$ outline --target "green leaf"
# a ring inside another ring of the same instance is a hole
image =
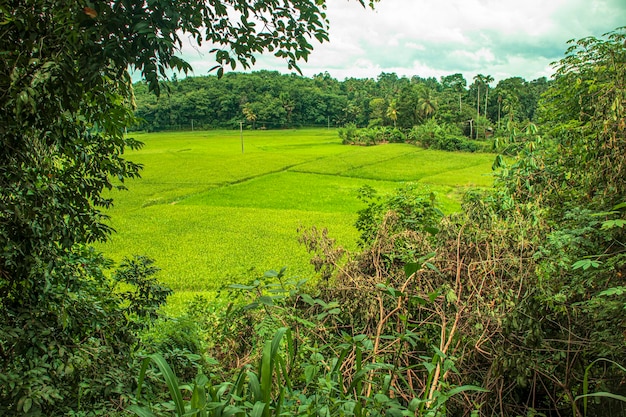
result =
[[[489,390],[478,386],[470,385],[465,385],[457,387],[456,387],[447,392],[447,396],[451,397],[459,393],[467,391],[484,392],[490,392]]]
[[[405,275],[408,278],[418,271],[421,267],[419,263],[413,262],[409,262],[404,265],[404,269]]]
[[[581,398],[596,397],[601,397],[610,398],[624,402],[626,402],[626,396],[615,394],[608,392],[596,392],[594,393],[587,394],[581,395],[576,397],[575,400],[577,400]]]
[[[313,299],[310,295],[306,294],[301,294],[300,297],[301,297],[303,301],[312,306],[313,305],[315,304],[315,300],[313,300]]]
[[[140,417],[156,417],[156,415],[149,410],[149,409],[135,405],[130,405],[126,410],[134,413]]]
[[[626,293],[626,287],[620,286],[616,287],[613,287],[605,290],[599,293],[598,296],[610,296],[617,295],[619,296],[625,293]]]
[[[423,365],[425,369],[426,367],[427,372],[430,373],[434,371],[436,366],[436,365],[432,364],[434,363],[428,362],[422,362],[422,367]]]
[[[248,378],[248,384],[251,394],[252,392],[252,397],[255,401],[259,401],[262,397],[262,393],[261,384],[257,375],[257,374],[249,370],[246,374]]]
[[[458,299],[457,295],[453,289],[451,289],[447,291],[446,296],[446,301],[449,303],[453,303],[457,301]]]
[[[250,415],[250,417],[262,417],[264,414],[267,404],[263,402],[259,401],[257,401],[254,405],[252,411]]]
[[[425,227],[424,230],[430,234],[434,236],[438,234],[440,230],[438,228],[434,227]]]
[[[23,409],[24,413],[28,413],[28,412],[32,407],[33,402],[31,398],[26,398],[23,404]]]
[[[603,230],[611,229],[616,228],[624,228],[626,225],[626,220],[622,219],[616,219],[614,220],[608,220],[603,222],[601,228]]]
[[[621,202],[623,203],[618,204],[611,209],[615,211],[619,210],[626,209],[626,202]]]
[[[579,269],[587,270],[590,268],[597,268],[600,266],[601,262],[588,259],[584,259],[576,262],[572,265],[572,269],[574,270]]]
[[[235,284],[231,284],[226,287],[232,289],[250,290],[254,289],[258,286],[249,285]]]
[[[175,409],[179,416],[185,415],[185,406],[180,389],[177,378],[173,371],[165,359],[159,354],[154,354],[149,357],[153,362],[157,364],[168,387],[170,394],[175,406]]]
[[[266,296],[262,296],[257,300],[262,304],[271,307],[275,305],[273,300],[272,297]]]

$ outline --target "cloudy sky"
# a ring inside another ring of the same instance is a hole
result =
[[[439,77],[460,72],[469,80],[479,73],[492,75],[496,81],[513,76],[520,76],[529,81],[544,76],[550,77],[554,73],[550,63],[562,58],[569,39],[591,36],[599,36],[620,26],[626,26],[626,0],[381,0],[374,11],[362,8],[355,0],[328,0],[327,14],[330,21],[330,42],[322,44],[313,41],[314,50],[308,61],[301,64],[303,75],[310,76],[326,71],[339,80],[349,77],[374,78],[382,72],[394,72],[401,76]],[[205,75],[214,64],[209,53],[202,55],[190,48],[184,48],[184,55],[194,68],[194,75]],[[269,56],[262,56],[252,70],[268,69],[288,73],[286,62]]]

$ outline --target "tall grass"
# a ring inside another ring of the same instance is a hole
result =
[[[335,130],[318,129],[314,130],[244,131],[244,153],[241,152],[241,138],[238,131],[215,131],[137,134],[136,138],[146,143],[144,149],[126,155],[130,159],[144,165],[142,179],[127,182],[128,191],[111,193],[116,205],[109,212],[111,224],[118,232],[110,241],[98,248],[117,260],[132,254],[144,254],[155,259],[162,270],[159,278],[178,292],[212,291],[226,283],[246,281],[252,273],[288,266],[292,275],[310,276],[314,273],[306,252],[297,242],[297,228],[315,226],[328,229],[331,236],[348,249],[354,249],[358,235],[353,226],[357,211],[363,208],[363,203],[357,199],[357,190],[366,183],[382,193],[391,192],[407,182],[418,182],[437,194],[442,209],[447,212],[458,210],[461,190],[468,186],[489,186],[492,182],[490,166],[494,156],[487,154],[464,154],[425,150],[407,144],[393,144],[370,147],[342,146]]]

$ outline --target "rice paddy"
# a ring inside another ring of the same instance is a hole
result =
[[[327,228],[330,236],[346,249],[356,249],[358,234],[353,225],[364,203],[357,199],[358,188],[369,184],[381,194],[390,193],[408,183],[416,183],[435,193],[443,211],[450,212],[460,209],[459,197],[467,187],[487,187],[492,184],[491,167],[494,155],[460,153],[426,150],[407,144],[388,144],[371,147],[342,146],[336,130],[316,129],[312,130],[249,131],[243,132],[243,153],[241,136],[238,131],[215,131],[144,133],[133,135],[146,144],[142,150],[127,153],[127,158],[144,166],[141,179],[127,181],[128,191],[112,191],[115,206],[106,213],[111,216],[110,223],[117,231],[106,244],[97,247],[118,262],[125,256],[140,254],[154,258],[161,269],[159,279],[175,290],[174,305],[197,294],[211,293],[228,283],[244,283],[262,275],[264,271],[286,267],[290,276],[313,279],[314,273],[305,249],[298,242],[298,228]]]

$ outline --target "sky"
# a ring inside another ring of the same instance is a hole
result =
[[[399,76],[439,77],[461,72],[470,83],[475,74],[489,74],[497,81],[518,75],[528,81],[545,76],[549,78],[555,73],[551,64],[564,56],[568,40],[592,36],[598,37],[621,26],[626,26],[626,0],[381,0],[374,10],[362,8],[356,0],[327,0],[327,15],[330,22],[329,35],[330,41],[322,44],[312,40],[314,49],[307,62],[301,62],[300,67],[305,77],[327,72],[336,79],[355,78],[375,78],[382,73],[395,73]],[[183,56],[194,68],[193,75],[206,75],[214,64],[209,53],[201,53],[187,44],[183,49]],[[260,56],[252,70],[275,70],[289,74],[286,61],[268,55]]]

